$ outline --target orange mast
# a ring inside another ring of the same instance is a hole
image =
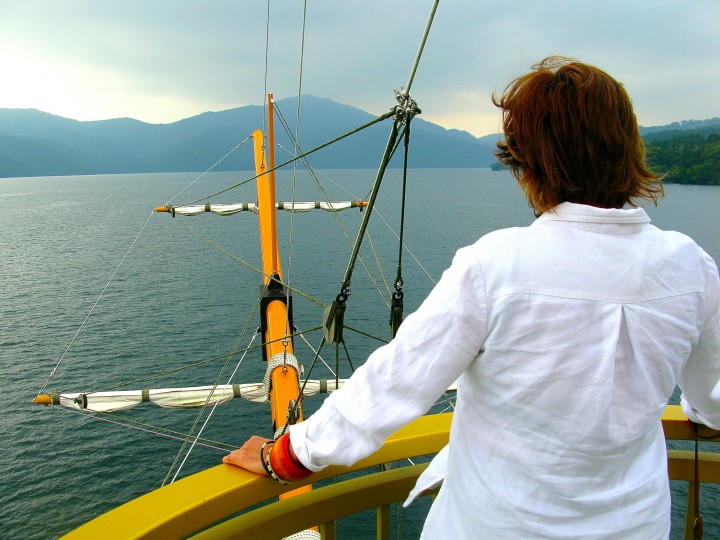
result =
[[[262,131],[257,130],[253,133],[257,184],[259,226],[264,290],[261,305],[261,317],[264,347],[263,354],[268,365],[265,379],[269,381],[269,398],[271,409],[273,431],[275,436],[288,423],[303,421],[301,403],[297,403],[300,393],[299,365],[293,353],[290,298],[282,281],[282,274],[277,238],[274,155],[273,95],[268,93],[268,134],[267,153]],[[309,490],[310,485],[281,496],[281,498]]]

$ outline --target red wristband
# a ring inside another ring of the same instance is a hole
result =
[[[290,451],[290,443],[289,434],[286,433],[276,440],[269,453],[269,459],[271,468],[279,478],[287,482],[299,481],[306,478],[312,474],[312,471],[308,469],[300,463],[294,459]]]

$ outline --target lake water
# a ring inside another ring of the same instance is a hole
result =
[[[196,420],[196,411],[167,411],[148,404],[108,419],[122,421],[123,427],[60,408],[37,407],[29,403],[56,367],[47,391],[80,391],[213,384],[222,366],[223,358],[178,372],[167,371],[224,355],[247,344],[258,317],[249,315],[258,295],[259,275],[245,264],[259,267],[256,217],[250,212],[222,218],[211,214],[177,219],[151,211],[184,190],[198,175],[186,173],[0,179],[0,283],[4,292],[0,310],[0,360],[2,367],[0,534],[2,538],[54,538],[125,501],[160,486],[174,463],[182,442],[148,433],[160,427],[187,432]],[[406,253],[402,262],[407,312],[415,308],[450,261],[455,250],[494,229],[531,224],[533,216],[509,173],[474,170],[411,170],[405,242],[422,267]],[[318,211],[307,214],[278,216],[285,276],[304,293],[328,304],[337,293],[351,247],[337,228],[334,215]],[[720,257],[720,187],[669,185],[659,208],[647,208],[656,226],[688,233],[718,261]],[[219,407],[203,436],[235,447],[251,433],[270,433],[267,408],[243,401]],[[377,288],[357,264],[345,322],[372,335],[387,338],[388,309],[376,295],[365,294]],[[181,194],[174,203],[194,201],[246,179],[249,173],[209,173]],[[397,240],[375,215],[371,227],[374,248],[384,260],[385,279],[391,283],[397,270]],[[396,229],[400,173],[391,170],[379,197],[378,210]],[[720,538],[720,495],[717,488],[703,488],[706,538]],[[359,198],[367,195],[374,171],[334,171],[328,175]],[[301,330],[321,324],[321,307],[295,294],[295,322]],[[180,477],[218,463],[224,452],[207,448],[193,451]],[[247,355],[233,382],[261,381],[264,368],[257,353]],[[378,342],[355,333],[347,336],[357,366]],[[422,508],[402,514],[403,537],[416,538],[422,521]],[[213,202],[255,201],[252,182],[216,198]],[[296,200],[320,200],[312,181],[299,177]],[[343,525],[340,538],[366,538],[362,520]],[[362,215],[354,209],[339,214],[353,239]],[[292,199],[290,172],[278,176],[278,199]],[[322,177],[331,200],[344,200],[352,197]],[[682,507],[682,486],[673,485],[674,506]],[[678,538],[683,516],[675,510],[673,536]],[[299,359],[306,362],[313,356],[295,341]],[[368,241],[362,251],[368,266],[375,264]],[[112,274],[116,273],[89,317],[89,313]],[[313,346],[320,342],[318,332],[307,334]],[[326,351],[328,364],[335,364],[335,351]],[[225,253],[198,237],[211,238]],[[348,374],[347,362],[341,358],[341,373]],[[318,405],[307,400],[306,415]],[[292,221],[293,248],[288,246]],[[72,339],[87,316],[82,332]],[[372,273],[382,282],[378,268]]]

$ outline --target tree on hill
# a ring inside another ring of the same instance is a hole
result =
[[[670,183],[720,185],[720,130],[706,135],[700,131],[678,131],[671,134],[666,132],[647,137],[646,142],[648,164],[653,172],[666,175],[664,181]]]

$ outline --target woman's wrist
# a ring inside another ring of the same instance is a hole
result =
[[[260,456],[266,471],[272,478],[281,483],[285,484],[305,479],[313,473],[302,464],[294,453],[290,444],[289,435],[286,433],[275,441],[264,444],[261,449]],[[270,448],[264,453],[266,446]]]

